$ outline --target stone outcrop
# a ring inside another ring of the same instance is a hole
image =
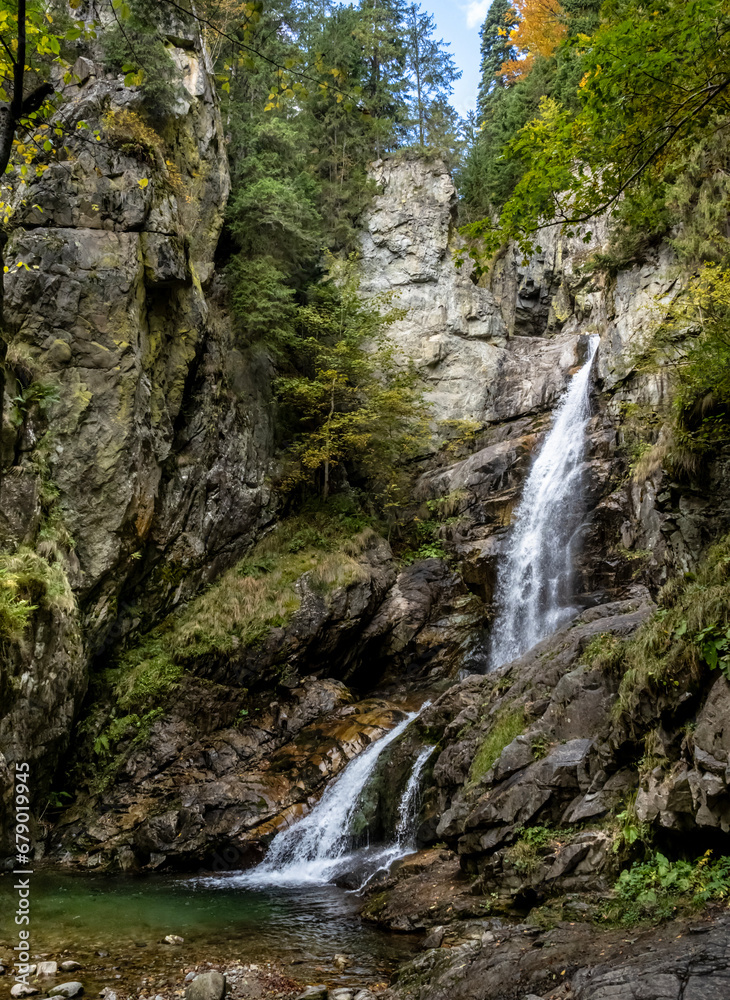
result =
[[[159,135],[139,117],[141,95],[105,70],[93,56],[80,58],[75,69],[79,82],[64,113],[89,125],[70,141],[67,160],[50,160],[45,171],[16,188],[15,229],[6,249],[5,322],[12,332],[3,428],[0,544],[8,552],[37,549],[45,577],[54,574],[66,580],[47,588],[23,642],[6,644],[0,671],[3,712],[0,747],[8,766],[26,759],[36,768],[32,789],[41,803],[86,688],[88,665],[93,656],[103,665],[109,648],[141,617],[186,599],[242,551],[270,515],[266,472],[272,455],[267,362],[250,358],[237,347],[212,264],[229,188],[224,138],[212,82],[198,37],[180,38],[176,33],[171,50],[182,70],[185,97]]]
[[[390,327],[390,335],[407,358],[416,364],[428,387],[434,421],[470,420],[480,423],[501,421],[549,410],[564,387],[568,373],[579,359],[580,341],[573,335],[542,341],[514,335],[507,327],[497,298],[488,289],[476,286],[469,276],[469,265],[457,270],[453,255],[460,245],[455,231],[456,191],[443,163],[439,160],[395,159],[375,163],[372,174],[381,191],[364,217],[361,244],[363,282],[360,290],[368,296],[394,295],[393,305],[408,311],[406,317]]]
[[[720,1000],[728,990],[728,938],[730,927],[725,913],[713,922],[674,922],[661,929],[642,929],[627,937],[625,931],[609,931],[587,923],[561,922],[547,930],[525,923],[506,925],[498,920],[466,921],[458,929],[441,930],[442,946],[431,947],[401,969],[394,986],[384,994],[385,1000],[468,1000],[476,996],[488,1000],[630,1000]]]
[[[309,680],[271,702],[256,703],[251,721],[242,726],[236,718],[236,690],[187,682],[179,692],[178,700],[161,723],[154,726],[143,748],[129,750],[110,787],[90,798],[82,794],[55,832],[56,851],[67,861],[89,867],[137,868],[203,867],[215,871],[239,869],[260,860],[274,834],[304,816],[317,801],[324,788],[354,756],[383,735],[404,716],[397,706],[381,701],[352,704],[351,694],[341,682]]]

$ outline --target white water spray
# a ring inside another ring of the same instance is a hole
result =
[[[571,606],[573,562],[583,517],[581,481],[586,429],[590,415],[589,401],[592,363],[599,345],[599,336],[591,336],[588,359],[572,379],[565,395],[555,413],[552,427],[533,465],[515,513],[508,550],[498,575],[497,598],[498,614],[493,627],[490,664],[491,670],[521,655],[564,623],[575,612]]]
[[[394,843],[371,854],[367,860],[367,876],[359,886],[360,891],[378,874],[388,870],[394,862],[416,851],[416,827],[419,813],[421,776],[427,761],[433,753],[434,746],[427,746],[422,749],[415,762],[400,802]]]
[[[381,755],[404,731],[419,713],[411,713],[391,731],[352,760],[338,778],[328,786],[314,810],[298,823],[276,835],[263,862],[257,867],[239,877],[240,884],[256,887],[279,885],[291,886],[328,883],[339,874],[358,866],[371,871],[373,861],[381,870],[380,858],[392,851],[391,861],[410,852],[410,828],[414,822],[413,814],[417,806],[420,775],[432,748],[422,751],[417,760],[400,804],[395,844],[371,855],[366,861],[349,854],[352,823],[357,813],[362,793],[373,775]]]

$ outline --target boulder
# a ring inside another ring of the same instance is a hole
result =
[[[226,977],[218,971],[211,971],[197,975],[185,990],[185,1000],[222,1000],[226,992]]]
[[[82,983],[77,981],[70,981],[59,985],[49,990],[49,996],[54,997],[73,998],[79,996],[85,991]]]

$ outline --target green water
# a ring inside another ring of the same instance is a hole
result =
[[[158,991],[180,984],[185,970],[199,963],[274,963],[301,982],[328,981],[352,986],[386,981],[394,966],[413,952],[417,941],[404,935],[388,935],[359,921],[357,897],[331,886],[296,889],[245,890],[225,876],[212,880],[157,876],[139,877],[37,872],[31,882],[31,954],[61,961],[68,957],[83,963],[83,972],[62,975],[58,981],[79,977],[92,997],[103,985],[130,989],[153,986]],[[7,964],[16,939],[12,916],[16,907],[12,875],[0,875],[0,957]],[[350,963],[342,972],[333,963],[335,954],[346,954]],[[170,933],[184,937],[183,945],[167,945],[161,940]],[[10,983],[6,978],[2,988],[6,996]]]

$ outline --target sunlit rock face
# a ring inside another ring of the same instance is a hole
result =
[[[380,192],[365,217],[361,245],[363,278],[362,291],[369,296],[393,294],[393,306],[407,310],[406,317],[391,327],[390,334],[407,358],[414,362],[427,383],[434,421],[471,419],[481,422],[496,422],[549,409],[566,384],[570,369],[578,362],[582,344],[574,334],[537,341],[510,329],[507,302],[472,281],[468,262],[459,270],[453,256],[461,244],[456,228],[457,190],[441,160],[395,159],[375,163],[372,174]]]

